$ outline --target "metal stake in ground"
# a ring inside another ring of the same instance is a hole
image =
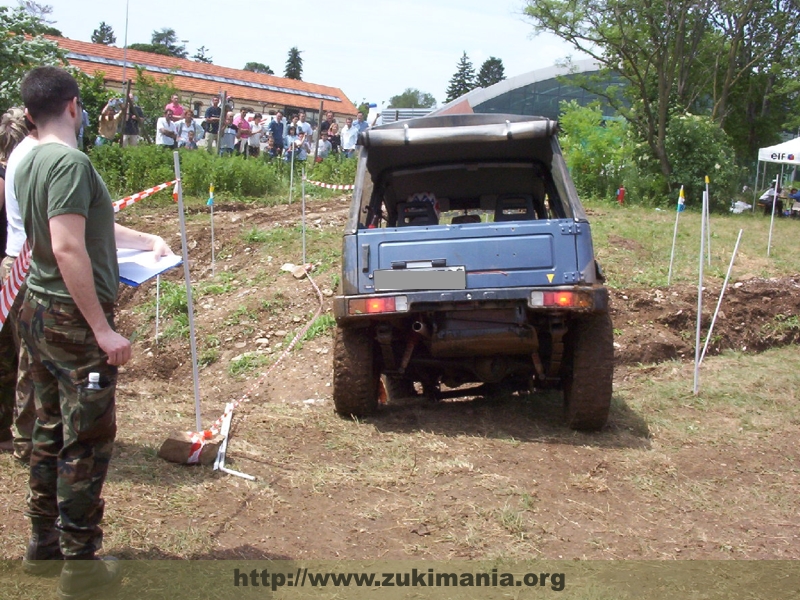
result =
[[[713,330],[723,299],[732,270],[742,235],[744,229],[740,229],[732,255],[730,263],[715,310],[700,357],[700,362],[702,362],[705,356],[709,342],[712,336]]]
[[[679,194],[679,199],[676,212],[676,216],[670,260],[668,275],[668,286],[670,285],[675,251],[679,216],[685,207],[685,202],[684,187],[682,184]]]
[[[176,150],[173,154],[174,160],[174,166],[177,190],[180,228],[182,243],[182,255],[186,288],[192,362],[192,370],[194,386],[196,424],[196,431],[202,432],[198,363],[191,282],[189,266],[188,249],[182,188],[179,154]]]
[[[306,262],[306,224],[305,215],[306,211],[305,196],[305,182],[306,178],[305,167],[305,163],[303,163],[302,168],[301,195],[302,194],[301,214],[302,232],[302,263],[305,268]]]
[[[709,182],[709,177],[705,175],[705,189],[706,201],[704,205],[705,207],[706,230],[707,242],[707,255],[708,265],[711,266],[711,244],[710,221],[710,205]]]
[[[156,305],[155,328],[155,344],[158,345],[159,343],[159,333],[160,311],[160,273],[156,277],[156,289],[157,301]]]
[[[215,277],[215,247],[214,224],[214,185],[212,182],[209,189],[209,199],[207,203],[210,208],[210,218],[211,240],[211,255],[212,277]]]
[[[773,187],[772,206],[770,225],[769,231],[767,253],[767,257],[771,256],[770,255],[771,243],[772,238],[774,221],[775,213],[775,208],[777,204],[778,200],[778,193],[779,177],[776,176]]]
[[[695,357],[694,378],[693,392],[696,396],[699,391],[699,374],[701,326],[703,286],[705,244],[706,228],[706,221],[705,217],[707,208],[706,205],[708,201],[707,194],[703,193],[703,202],[701,222],[701,238],[699,262],[698,304],[697,313],[696,336],[696,346]]]
[[[296,149],[296,147],[291,149],[290,168],[290,186],[288,202],[291,206],[292,203],[293,189],[294,160],[294,157]],[[294,145],[294,142],[291,143]]]

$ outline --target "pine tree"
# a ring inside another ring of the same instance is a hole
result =
[[[154,31],[151,38],[151,44],[155,46],[162,46],[168,51],[169,55],[179,58],[186,58],[188,54],[184,44],[179,45],[179,41],[175,30],[171,28],[163,28],[159,31]]]
[[[113,45],[116,41],[116,37],[111,26],[103,21],[99,24],[98,28],[94,30],[91,36],[91,42],[96,44],[109,45]]]
[[[476,87],[476,77],[474,68],[465,51],[458,64],[457,71],[450,80],[447,90],[447,97],[445,102],[449,102],[457,98],[470,91]]]
[[[488,87],[505,79],[504,67],[501,59],[491,56],[482,64],[482,65],[477,76],[477,83],[479,87]]]
[[[292,47],[289,51],[285,67],[284,77],[298,80],[302,80],[303,59],[300,55],[302,52],[296,47]]]
[[[208,50],[205,46],[202,46],[197,49],[196,53],[192,56],[192,60],[202,63],[209,64],[213,64],[213,58],[207,54]]]

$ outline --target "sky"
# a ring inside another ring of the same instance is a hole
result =
[[[221,15],[218,2],[175,0],[166,3],[154,0],[131,0],[128,5],[127,43],[149,43],[154,30],[172,27],[191,55],[203,45],[216,65],[241,69],[249,61],[268,64],[278,76],[283,74],[289,48],[296,46],[303,54],[303,80],[339,88],[357,105],[363,100],[383,107],[391,97],[413,87],[433,95],[441,106],[450,80],[464,51],[477,72],[484,61],[492,56],[502,59],[507,78],[549,66],[573,54],[570,47],[551,34],[535,34],[532,26],[522,15],[525,0],[377,0],[339,4],[320,0],[294,0],[277,4],[247,0],[232,2]],[[43,0],[39,3],[52,6],[52,24],[70,38],[87,42],[102,20],[113,28],[119,48],[125,44],[126,0]],[[0,1],[0,5],[17,5],[13,2]]]

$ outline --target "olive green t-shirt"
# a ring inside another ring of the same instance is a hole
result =
[[[91,261],[95,288],[100,303],[115,302],[117,295],[119,276],[114,228],[114,211],[111,198],[105,184],[84,153],[56,142],[37,145],[20,163],[16,172],[15,187],[26,234],[33,250],[27,285],[32,291],[67,302],[73,302],[54,257],[49,228],[49,219],[64,214],[78,214],[86,218],[85,231],[86,248]]]

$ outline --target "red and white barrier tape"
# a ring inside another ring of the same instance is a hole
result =
[[[328,189],[343,190],[350,190],[354,189],[355,185],[347,185],[329,184],[310,180],[306,180],[306,183],[320,187]]]
[[[0,290],[0,328],[4,325],[5,321],[24,280],[30,265],[31,251],[27,240],[13,264],[12,270],[8,279]],[[115,213],[139,201],[176,184],[178,180],[173,180],[145,190],[124,198],[113,203]]]
[[[13,304],[17,294],[23,283],[30,264],[31,252],[28,241],[26,240],[19,254],[14,261],[8,278],[0,290],[0,327],[1,329]]]
[[[158,192],[166,189],[176,184],[177,180],[161,184],[124,198],[113,203],[115,212],[117,212],[133,204]]]
[[[218,434],[227,415],[233,412],[239,405],[250,400],[252,392],[261,387],[268,376],[291,351],[294,347],[303,337],[322,312],[323,304],[323,296],[317,285],[310,276],[311,265],[305,265],[307,278],[316,292],[319,301],[319,305],[314,315],[266,371],[262,373],[257,381],[253,383],[240,399],[233,401],[220,417],[212,424],[210,428],[201,432],[187,432],[191,437],[192,444],[188,464],[195,464],[199,462],[200,453],[207,440]]]

